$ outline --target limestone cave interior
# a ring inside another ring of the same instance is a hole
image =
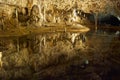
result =
[[[120,80],[120,22],[120,0],[0,0],[0,80]]]

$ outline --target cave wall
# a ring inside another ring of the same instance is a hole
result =
[[[40,13],[39,14],[39,15],[41,19],[41,21],[51,22],[55,22],[54,17],[57,17],[58,18],[58,22],[62,22],[62,21],[64,22],[63,18],[60,18],[60,21],[59,18],[60,17],[62,16],[66,18],[73,16],[74,15],[70,15],[73,14],[72,12],[71,12],[70,11],[74,9],[75,7],[79,10],[81,10],[85,12],[86,13],[94,14],[93,15],[94,17],[97,12],[98,14],[98,18],[100,19],[105,16],[107,15],[111,15],[111,14],[116,16],[117,17],[118,17],[120,13],[119,8],[119,1],[117,0],[114,1],[110,0],[105,1],[107,0],[24,0],[26,1],[22,0],[0,0],[1,3],[5,3],[15,5],[22,7],[26,7],[26,6],[30,8],[31,9],[33,5],[38,5]],[[0,4],[1,14],[2,12],[6,13],[5,15],[11,16],[12,12],[13,12],[14,8],[13,6],[4,5]],[[88,23],[86,19],[86,18],[82,19],[79,19],[79,22],[86,22]],[[95,18],[93,18],[92,21],[94,21],[93,19]],[[70,13],[70,14],[69,15],[69,11]],[[46,15],[43,14],[48,14]],[[45,17],[46,19],[43,18]]]

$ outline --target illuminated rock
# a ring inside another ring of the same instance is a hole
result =
[[[0,68],[2,68],[2,63],[3,65],[2,58],[2,52],[0,52]]]

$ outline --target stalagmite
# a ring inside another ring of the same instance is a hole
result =
[[[78,13],[76,9],[73,9],[73,17],[72,18],[73,22],[79,22],[80,18],[78,17]]]
[[[2,68],[2,63],[3,65],[2,58],[2,52],[0,52],[0,68]]]

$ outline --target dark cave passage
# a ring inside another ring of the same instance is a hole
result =
[[[100,19],[99,22],[100,25],[105,25],[103,24],[114,26],[119,26],[120,24],[120,22],[118,18],[113,15],[109,15],[107,16],[106,16]]]

